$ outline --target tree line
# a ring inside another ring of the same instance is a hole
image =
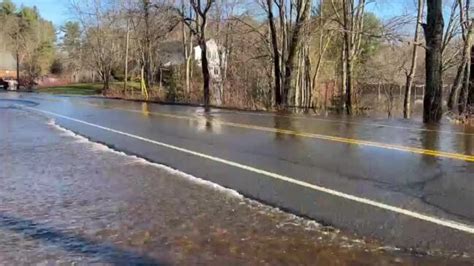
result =
[[[41,17],[37,9],[29,7],[23,7],[19,8],[10,0],[5,0],[0,3],[0,22],[2,26],[0,30],[0,50],[8,50],[12,52],[17,61],[16,78],[20,81],[20,68],[25,73],[23,83],[27,84],[31,84],[35,78],[50,72],[55,72],[56,33],[53,24]]]
[[[101,80],[106,94],[189,103],[201,103],[205,106],[218,105],[251,109],[330,110],[352,114],[366,111],[371,108],[380,108],[390,115],[397,111],[407,119],[414,113],[418,102],[422,96],[424,122],[438,122],[446,110],[458,118],[466,117],[473,112],[474,94],[471,83],[472,23],[469,0],[416,0],[415,12],[388,17],[377,16],[375,6],[380,2],[373,0],[99,0],[71,0],[70,6],[74,19],[60,27],[60,37],[49,63],[76,82],[86,79]],[[1,15],[10,19],[17,26],[22,19],[21,10],[11,9],[13,15]],[[9,34],[12,43],[31,43],[29,39],[23,42],[14,34]],[[15,48],[19,56],[26,54],[26,48]],[[22,64],[26,66],[31,58],[25,55]],[[38,23],[46,23],[35,10]],[[11,2],[3,0],[2,6],[10,6]],[[40,45],[41,41],[31,39],[35,45]],[[12,28],[12,32],[24,32],[16,28]],[[404,1],[407,6],[414,1]]]

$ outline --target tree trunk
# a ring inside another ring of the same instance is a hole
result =
[[[469,99],[469,91],[471,90],[472,72],[471,65],[472,67],[472,48],[468,49],[467,48],[467,53],[464,57],[470,61],[465,62],[465,68],[463,74],[463,78],[461,90],[459,95],[458,104],[458,110],[459,114],[464,114],[467,110]],[[469,32],[467,39],[466,37],[466,43],[470,43],[470,37],[471,37]]]
[[[427,2],[427,22],[424,26],[425,36],[427,46],[426,53],[426,87],[424,101],[423,119],[425,123],[439,122],[442,116],[442,43],[444,24],[442,10],[442,0],[431,0]]]
[[[207,47],[206,42],[204,36],[199,41],[201,49],[201,50],[202,71],[204,84],[203,90],[204,96],[204,105],[207,111],[209,109],[210,101],[210,78],[209,65],[207,55]]]
[[[201,65],[203,78],[204,82],[203,86],[204,102],[205,110],[208,111],[210,104],[210,86],[211,84],[209,68],[209,64],[207,56],[206,31],[207,23],[207,17],[208,13],[212,6],[212,4],[216,2],[213,0],[207,0],[205,6],[202,5],[201,1],[190,0],[191,5],[196,15],[195,24],[194,28],[190,23],[188,26],[192,32],[196,35],[198,39],[198,43],[201,49]],[[187,19],[184,19],[185,24],[186,23]]]
[[[144,13],[145,29],[144,51],[145,54],[144,59],[144,71],[145,83],[148,88],[150,88],[152,83],[151,57],[151,46],[150,25],[150,8],[151,4],[150,0],[143,0]]]
[[[346,60],[347,56],[346,51],[346,45],[344,41],[343,43],[343,47],[341,51],[341,82],[340,93],[339,91],[340,97],[338,103],[338,112],[343,112],[345,105],[345,91],[347,84],[347,67]]]
[[[474,110],[473,105],[474,107],[474,86],[471,85],[474,84],[474,71],[472,71],[474,64],[474,56],[473,58],[474,51],[474,47],[472,47],[471,50],[471,54],[470,69],[471,67],[470,76],[470,84],[468,92],[467,110],[471,115]]]
[[[305,108],[310,108],[314,105],[312,104],[313,92],[313,86],[311,74],[311,68],[310,50],[309,46],[305,46],[305,54],[304,61],[305,71],[303,79],[305,84],[305,99],[304,104],[303,102]]]
[[[103,77],[103,93],[105,93],[109,90],[110,86],[110,68],[109,70],[107,66],[104,70]]]
[[[280,32],[279,39],[280,45],[279,54],[280,60],[279,58],[280,68],[281,74],[280,72],[281,95],[281,100],[283,105],[287,105],[287,95],[285,94],[285,90],[284,85],[285,87],[286,67],[286,62],[289,43],[288,37],[289,27],[289,23],[287,23],[287,13],[285,0],[278,0],[279,4],[278,3],[279,11],[279,22],[280,26],[279,28]],[[275,3],[277,1],[273,0]]]
[[[130,30],[128,22],[127,23],[127,29],[126,38],[125,63],[124,61],[125,65],[124,84],[124,94],[126,93],[128,85],[128,66],[129,50],[130,34]],[[132,89],[133,91],[133,88]]]
[[[304,53],[305,52],[301,51],[298,54],[297,58],[298,64],[296,69],[295,90],[295,102],[294,106],[297,107],[302,107],[303,97],[304,86],[304,82],[302,78],[304,75],[305,70],[304,65],[303,56],[304,58]]]
[[[190,40],[190,45],[189,47],[191,48],[187,58],[186,61],[186,91],[188,96],[191,90],[191,75],[192,57],[192,40]]]
[[[458,66],[458,70],[454,81],[452,86],[450,92],[447,105],[449,110],[453,110],[456,104],[458,104],[458,110],[460,109],[459,102],[460,99],[457,97],[463,84],[465,79],[465,71],[468,67],[467,66],[470,62],[469,54],[470,52],[472,40],[472,29],[473,23],[469,20],[470,0],[465,1],[465,7],[462,0],[456,0],[459,7],[459,14],[461,30],[464,43],[463,47],[462,58],[460,65]]]
[[[191,31],[187,37],[186,35],[186,31],[184,25],[183,26],[183,46],[185,62],[185,86],[186,94],[189,96],[191,89],[190,81],[191,77],[191,67],[193,51],[192,38],[193,34],[192,36]]]
[[[462,81],[464,76],[464,71],[466,67],[464,60],[463,60],[458,67],[455,79],[451,88],[448,98],[447,105],[448,109],[452,111],[454,109],[455,105],[458,101],[458,96],[460,89],[462,85]],[[463,53],[463,58],[465,55],[463,51]]]
[[[413,82],[414,77],[416,73],[416,66],[419,37],[419,26],[422,22],[421,23],[423,13],[424,1],[422,0],[418,0],[418,4],[417,23],[413,43],[413,50],[412,54],[410,71],[407,77],[405,91],[404,99],[403,114],[405,119],[410,118],[411,110],[411,94]]]
[[[357,62],[357,59],[361,52],[362,34],[363,36],[365,10],[366,0],[354,1],[356,0],[342,0],[342,17],[340,23],[343,29],[343,53],[343,72],[344,76],[342,89],[345,90],[345,105],[347,114],[352,114],[352,101],[354,86],[354,68]]]
[[[468,30],[465,41],[463,55],[463,61],[462,63],[464,66],[463,76],[461,89],[459,94],[458,103],[458,110],[459,114],[463,114],[466,110],[468,105],[469,99],[469,91],[471,90],[472,72],[471,66],[472,66],[472,36],[473,32],[472,27],[472,23]]]
[[[353,0],[342,0],[343,18],[343,29],[344,27],[343,36],[343,63],[343,85],[344,96],[341,100],[344,104],[346,111],[346,113],[350,115],[352,112],[352,101],[351,97],[352,89],[352,72],[351,65],[353,45],[354,27]]]
[[[142,65],[140,75],[141,73],[140,80],[140,85],[142,94],[145,98],[147,100],[149,99],[147,85],[146,86],[145,75],[145,69],[144,65]]]
[[[311,97],[311,103],[317,105],[316,103],[315,103],[317,99],[315,99],[316,95],[316,91],[318,84],[318,80],[320,71],[322,64],[323,59],[325,55],[327,48],[329,45],[331,38],[332,37],[327,37],[326,41],[323,45],[323,32],[321,32],[321,34],[319,42],[319,51],[318,58],[312,80],[312,89],[314,92]],[[321,95],[320,91],[319,90],[319,95]]]
[[[353,81],[353,61],[349,59],[346,61],[347,65],[346,71],[347,71],[346,79],[347,77],[346,86],[346,93],[345,98],[346,112],[349,116],[350,115],[352,114],[352,101]]]
[[[16,73],[17,85],[17,89],[21,88],[20,87],[20,59],[19,52],[17,49],[16,54]]]
[[[454,105],[457,101],[457,107],[459,114],[463,114],[466,110],[468,105],[469,99],[469,92],[471,88],[472,72],[471,68],[472,64],[472,46],[473,24],[471,21],[468,21],[469,13],[468,14],[469,6],[469,0],[466,4],[466,9],[461,9],[461,21],[463,27],[464,47],[463,45],[462,61],[459,67],[457,75],[450,93],[448,102],[448,106],[450,110],[454,109]],[[466,30],[464,25],[468,25]],[[459,93],[459,97],[457,97]]]
[[[274,17],[272,9],[273,7],[272,0],[267,0],[268,14],[268,18],[271,36],[272,52],[273,60],[274,68],[273,66],[274,74],[274,79],[275,83],[274,90],[274,103],[275,107],[280,107],[282,103],[281,90],[281,78],[280,57],[278,45],[278,41],[277,32],[274,20]]]
[[[182,27],[183,52],[185,60],[185,85],[186,97],[190,97],[191,87],[191,68],[193,53],[193,33],[191,29],[188,29],[188,32],[186,32],[186,23],[183,22]],[[186,6],[185,4],[186,0],[182,0],[182,4],[181,11],[183,15],[185,14],[186,10]],[[192,12],[192,8],[191,7],[190,12],[191,13]]]
[[[295,70],[298,66],[298,53],[301,49],[302,45],[303,33],[304,27],[310,15],[311,7],[311,0],[301,0],[297,3],[299,3],[297,14],[296,23],[293,29],[291,41],[288,50],[288,57],[285,66],[285,76],[283,94],[286,103],[291,106],[295,104],[295,98],[296,88],[295,86],[297,77],[297,73]]]

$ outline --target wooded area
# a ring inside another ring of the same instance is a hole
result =
[[[16,75],[17,80],[23,79],[23,83],[28,85],[32,84],[35,78],[48,73],[54,72],[55,61],[56,35],[55,29],[52,23],[43,19],[36,8],[26,7],[17,8],[11,1],[7,0],[0,3],[0,22],[2,26],[0,30],[0,51],[6,50],[10,52],[14,55],[17,64]],[[20,78],[20,67],[24,75]]]
[[[57,41],[54,26],[42,18],[35,8],[17,7],[8,0],[0,1],[0,21],[4,26],[1,32],[3,47],[18,57],[20,78],[32,81],[50,72],[74,82],[102,82],[104,95],[164,101],[265,110],[314,111],[319,113],[333,111],[350,115],[371,112],[410,118],[413,113],[422,113],[424,122],[438,122],[446,111],[451,116],[464,121],[474,112],[474,90],[472,86],[471,59],[473,24],[470,16],[470,0],[429,0],[406,1],[407,9],[416,1],[415,11],[388,17],[375,12],[379,1],[369,0],[71,0],[70,6],[74,19],[58,28]]]

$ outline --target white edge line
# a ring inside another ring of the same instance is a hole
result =
[[[224,187],[216,183],[197,177],[193,176],[170,167],[165,165],[154,163],[150,161],[140,157],[134,155],[130,155],[120,151],[111,148],[103,144],[94,142],[90,140],[85,137],[75,133],[63,127],[56,123],[54,119],[52,119],[47,123],[58,131],[63,133],[63,135],[74,138],[83,143],[87,143],[92,145],[92,150],[97,150],[103,152],[109,152],[116,155],[123,156],[134,159],[134,163],[138,162],[146,165],[150,165],[161,170],[167,171],[168,173],[179,176],[191,181],[193,183],[206,186],[208,188],[213,189],[217,191],[226,193],[226,194],[238,199],[244,198],[244,196],[237,191],[229,188]]]
[[[286,176],[271,172],[246,165],[212,156],[172,145],[149,139],[128,133],[84,121],[55,113],[27,106],[23,107],[29,109],[42,113],[54,116],[75,122],[104,130],[157,145],[210,160],[259,174],[314,190],[349,200],[378,208],[411,217],[420,220],[428,222],[453,229],[471,234],[474,234],[474,227],[470,225],[450,220],[435,217],[413,211],[390,205],[365,198],[356,196],[342,192],[309,183]]]

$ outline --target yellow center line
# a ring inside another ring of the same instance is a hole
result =
[[[424,132],[429,132],[449,134],[459,135],[466,136],[470,136],[474,137],[474,133],[470,133],[457,131],[443,130],[432,129],[403,126],[389,125],[381,123],[371,123],[348,121],[343,121],[334,119],[313,117],[307,117],[295,115],[287,115],[275,113],[253,113],[249,111],[244,111],[240,112],[234,111],[228,111],[223,114],[248,115],[254,116],[269,117],[275,117],[290,118],[296,120],[310,120],[336,124],[346,124],[357,125],[367,127],[387,128],[391,128],[401,130],[408,130]],[[94,105],[95,104],[87,103],[90,105]],[[95,105],[98,107],[100,105]]]
[[[461,135],[474,136],[474,133],[469,133],[457,131],[441,130],[429,129],[404,126],[400,126],[390,125],[379,123],[371,123],[348,121],[344,121],[332,119],[324,118],[312,117],[294,116],[278,114],[270,114],[252,113],[248,112],[244,115],[249,115],[265,117],[274,117],[274,116],[278,117],[289,118],[297,120],[310,120],[323,122],[337,124],[349,124],[362,126],[366,127],[389,128],[404,130],[408,130],[426,132],[433,132],[449,134]],[[241,113],[235,112],[228,112],[231,114],[242,115]]]
[[[437,157],[446,158],[474,162],[474,156],[470,155],[440,151],[392,144],[370,141],[341,137],[312,133],[300,132],[284,129],[266,127],[247,124],[230,122],[212,119],[211,123],[232,127],[249,129],[267,132],[283,134],[308,138],[331,141],[336,142],[357,145],[393,150]],[[146,111],[147,115],[154,115],[169,118],[193,121],[202,121],[203,118],[192,117],[188,116],[170,114],[166,113],[150,112]],[[107,107],[110,108],[130,112],[143,114],[143,111],[133,110],[117,107]],[[80,103],[82,104],[97,107],[103,107],[103,106],[87,103]]]

